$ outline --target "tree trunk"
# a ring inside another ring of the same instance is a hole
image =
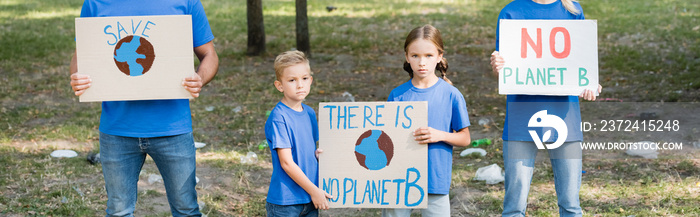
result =
[[[310,43],[308,27],[307,6],[307,0],[296,0],[296,32],[297,46],[297,50],[304,52],[307,56],[311,56],[310,49]]]
[[[265,35],[264,28],[263,15],[262,0],[247,0],[247,13],[248,35],[247,55],[257,56],[265,52],[266,47],[265,44]]]

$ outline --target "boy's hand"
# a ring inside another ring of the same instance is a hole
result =
[[[429,127],[421,127],[414,131],[413,135],[415,136],[415,141],[418,141],[419,144],[424,144],[433,143],[437,142],[442,141],[445,139],[445,132]]]
[[[189,91],[194,98],[198,97],[200,92],[203,85],[202,78],[196,73],[194,73],[194,75],[187,77],[183,80],[182,84],[185,88],[185,89]]]
[[[589,101],[593,101],[597,98],[596,97],[592,90],[588,89],[585,89],[579,96],[579,97]],[[598,88],[598,93],[601,93],[602,89],[602,87],[599,83]]]
[[[321,149],[317,149],[316,148],[315,155],[318,161],[319,157],[319,154],[323,153],[323,150]]]
[[[497,76],[498,76],[498,72],[502,69],[505,63],[504,59],[503,58],[498,51],[494,51],[491,55],[490,60],[491,60],[490,65],[491,63],[493,73]]]
[[[71,85],[75,95],[78,96],[82,95],[86,89],[90,87],[92,82],[88,75],[83,75],[76,73],[70,75],[71,81],[70,83]]]
[[[329,204],[328,199],[332,199],[333,197],[329,194],[319,188],[317,188],[315,192],[311,195],[310,194],[313,203],[316,209],[324,210],[328,210],[329,208]]]

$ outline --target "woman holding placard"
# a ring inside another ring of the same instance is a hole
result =
[[[525,216],[529,189],[532,178],[538,146],[541,150],[542,143],[551,140],[557,140],[557,136],[567,137],[559,148],[548,149],[553,171],[560,216],[581,216],[582,212],[579,200],[579,193],[581,181],[582,165],[580,144],[583,138],[580,128],[581,119],[578,98],[573,96],[527,95],[507,95],[507,111],[503,134],[503,153],[505,172],[505,191],[503,216]],[[570,0],[514,0],[502,9],[499,15],[499,19],[533,19],[557,20],[584,19],[582,8],[578,2]],[[491,64],[494,74],[498,76],[500,70],[504,67],[505,61],[499,53],[498,28],[497,31],[496,51],[491,54]],[[565,132],[558,132],[554,137],[551,130],[544,132],[530,129],[530,127],[541,127],[545,129],[550,118],[552,123],[563,120]],[[596,96],[592,90],[587,89],[577,97],[587,100],[595,100]],[[541,136],[544,141],[538,140],[537,135]],[[596,90],[600,93],[601,87]]]

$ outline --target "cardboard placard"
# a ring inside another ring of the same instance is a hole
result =
[[[499,71],[499,94],[561,95],[579,95],[586,89],[593,90],[597,96],[598,77],[597,20],[521,20],[501,19],[499,32],[500,52],[505,61],[504,68]]]
[[[355,207],[372,208],[427,208],[427,145],[420,145],[414,139],[413,132],[418,128],[428,126],[427,102],[340,102],[336,103],[319,103],[319,148],[323,150],[319,160],[319,187],[334,197],[330,201],[331,208]]]
[[[75,18],[77,61],[78,73],[90,76],[92,84],[80,97],[80,102],[161,99],[192,99],[191,95],[181,84],[184,78],[194,74],[192,23],[190,15],[174,15],[170,16],[143,16]]]

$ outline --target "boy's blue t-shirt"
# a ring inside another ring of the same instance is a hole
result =
[[[580,128],[580,124],[581,120],[579,102],[577,96],[558,96],[536,95],[507,95],[507,111],[502,138],[503,140],[516,141],[532,141],[532,138],[528,131],[528,122],[534,113],[543,110],[547,110],[550,115],[556,115],[566,122],[568,133],[566,141],[582,141],[583,137]],[[560,0],[549,4],[541,4],[528,0],[514,0],[503,8],[500,13],[498,19],[539,19],[584,19],[583,11],[579,3],[575,2],[573,3],[580,13],[576,15],[569,12],[565,9]],[[499,28],[497,28],[496,45],[496,50],[499,51]],[[551,142],[556,140],[558,135],[556,134],[546,141]],[[543,135],[541,131],[537,135]]]
[[[281,166],[279,157],[275,149],[282,148],[290,148],[292,156],[294,161],[309,179],[318,187],[318,161],[315,156],[316,144],[318,140],[318,125],[315,112],[312,108],[302,103],[303,111],[299,112],[292,109],[280,101],[273,109],[265,124],[265,135],[271,151],[273,170],[267,197],[267,202],[278,205],[286,205],[303,204],[311,202],[311,198],[309,194],[290,177]]]
[[[188,99],[175,99],[173,100],[149,100],[127,101],[107,101],[102,103],[102,111],[99,130],[106,134],[131,137],[156,137],[176,135],[193,131],[189,103]],[[192,15],[193,45],[197,47],[212,41],[214,37],[202,5],[199,0],[183,0],[151,1],[129,0],[110,1],[86,0],[82,6],[81,17],[137,16],[162,15]]]
[[[428,127],[447,132],[458,131],[470,126],[466,104],[464,97],[458,89],[439,78],[438,82],[430,87],[423,89],[417,88],[409,81],[399,86],[392,90],[387,101],[428,101]],[[428,194],[449,194],[451,182],[453,147],[445,142],[428,143]]]

